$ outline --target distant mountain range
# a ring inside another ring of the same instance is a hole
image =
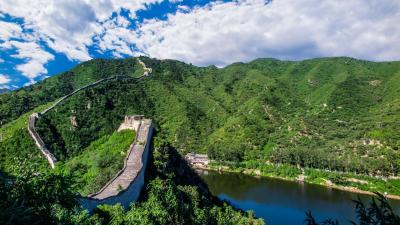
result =
[[[3,94],[9,92],[10,90],[6,88],[0,88],[0,94]]]

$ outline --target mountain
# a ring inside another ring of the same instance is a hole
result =
[[[10,92],[10,90],[6,88],[0,88],[0,94],[4,94],[5,93]]]
[[[152,119],[156,126],[158,140],[177,150],[181,155],[190,152],[206,153],[217,162],[234,167],[259,169],[268,174],[272,164],[283,165],[283,174],[297,172],[289,176],[297,176],[301,171],[296,167],[318,169],[370,175],[398,176],[400,169],[400,129],[400,62],[370,62],[346,57],[313,59],[300,61],[282,61],[274,59],[259,59],[246,63],[235,63],[224,68],[208,67],[198,67],[173,60],[163,60],[141,57],[142,61],[153,70],[152,75],[139,81],[125,80],[111,80],[80,92],[61,104],[38,120],[37,128],[49,148],[60,161],[59,168],[77,168],[73,183],[81,184],[74,190],[85,193],[93,187],[101,187],[102,182],[94,183],[84,175],[90,170],[85,163],[87,152],[98,151],[94,146],[99,143],[112,143],[125,137],[115,136],[115,132],[125,115],[142,114]],[[15,166],[23,159],[45,170],[48,166],[40,156],[26,129],[28,116],[33,112],[40,112],[59,98],[82,86],[98,80],[116,75],[125,75],[136,77],[144,72],[134,58],[118,60],[95,59],[79,65],[67,72],[54,76],[36,84],[0,96],[0,119],[2,123],[0,149],[0,169],[11,175],[16,174]],[[395,193],[398,184],[379,180],[379,187],[386,191],[387,183]],[[345,182],[337,177],[332,177],[333,182]],[[100,166],[106,159],[98,158]]]
[[[233,161],[261,159],[313,167],[365,173],[385,172],[396,175],[399,169],[397,164],[399,140],[399,120],[400,62],[375,63],[348,58],[326,58],[294,62],[269,59],[259,59],[246,64],[236,63],[221,69],[213,67],[198,67],[171,60],[159,60],[144,58],[145,62],[154,69],[153,75],[139,83],[127,81],[111,81],[75,96],[69,101],[47,115],[49,122],[60,137],[59,143],[48,133],[47,141],[58,155],[66,158],[77,153],[91,142],[106,134],[111,134],[126,113],[144,114],[156,122],[168,140],[183,152],[206,152],[214,159]],[[70,71],[46,80],[38,84],[1,96],[1,121],[5,122],[15,119],[32,108],[54,100],[79,86],[91,81],[116,74],[125,74],[135,69],[132,59],[121,60],[93,60],[78,66]],[[79,126],[71,132],[70,116],[76,116]]]
[[[182,152],[206,152],[214,159],[225,161],[264,160],[310,167],[370,174],[375,173],[398,174],[399,170],[397,150],[400,144],[399,119],[400,113],[400,62],[370,62],[347,58],[326,58],[298,61],[281,61],[273,59],[258,59],[248,63],[236,63],[221,69],[214,67],[197,67],[173,60],[142,59],[153,71],[153,76],[138,83],[127,81],[110,81],[73,97],[55,111],[50,112],[39,125],[47,143],[58,157],[67,159],[77,154],[95,140],[114,131],[125,114],[143,114],[154,120],[167,140]],[[101,60],[86,62],[63,74],[47,79],[40,83],[0,96],[1,108],[0,120],[4,123],[12,120],[35,107],[51,102],[74,89],[89,82],[116,74],[133,74],[137,66],[132,59],[118,60]],[[71,129],[70,116],[76,117],[78,126]]]

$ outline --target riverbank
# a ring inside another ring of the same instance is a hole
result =
[[[238,173],[244,174],[256,177],[266,177],[279,179],[296,182],[301,182],[319,185],[329,188],[355,193],[374,196],[376,191],[383,194],[386,193],[387,198],[400,200],[400,186],[395,184],[400,184],[400,179],[389,179],[385,181],[381,179],[366,176],[344,173],[330,172],[307,168],[302,170],[290,165],[270,165],[269,170],[265,170],[240,167],[235,167],[219,164],[214,162],[214,163],[207,165],[191,165],[194,169],[215,171],[219,172]],[[271,170],[271,166],[275,166],[276,168]]]

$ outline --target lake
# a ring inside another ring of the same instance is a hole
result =
[[[366,202],[370,200],[371,196],[347,192],[322,186],[273,178],[258,178],[243,174],[227,173],[220,173],[213,171],[199,171],[199,174],[208,185],[210,190],[213,194],[221,199],[228,200],[234,206],[244,210],[252,210],[257,217],[263,218],[268,225],[283,225],[304,224],[305,212],[310,209],[318,222],[330,218],[339,220],[340,224],[350,224],[348,220],[356,220],[354,209],[355,204],[351,201],[360,197],[361,200]],[[396,212],[400,212],[400,200],[389,200]]]

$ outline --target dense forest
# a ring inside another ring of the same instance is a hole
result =
[[[59,158],[66,159],[76,156],[94,141],[103,136],[112,134],[126,114],[143,114],[153,119],[168,140],[181,152],[206,152],[212,158],[220,161],[239,162],[254,160],[261,162],[285,163],[299,166],[374,175],[397,175],[400,171],[398,150],[400,143],[399,119],[400,115],[400,62],[375,63],[348,58],[325,58],[294,62],[271,59],[260,59],[247,63],[236,63],[221,69],[214,67],[198,67],[171,60],[158,60],[142,57],[143,61],[154,70],[152,76],[140,82],[125,80],[111,81],[81,92],[46,115],[39,125],[48,145]],[[41,83],[0,96],[1,110],[0,120],[4,123],[17,118],[35,107],[51,101],[87,82],[117,74],[138,74],[139,67],[132,59],[118,60],[93,60],[82,64],[68,72],[45,80]],[[72,117],[76,118],[77,127],[70,123]]]

